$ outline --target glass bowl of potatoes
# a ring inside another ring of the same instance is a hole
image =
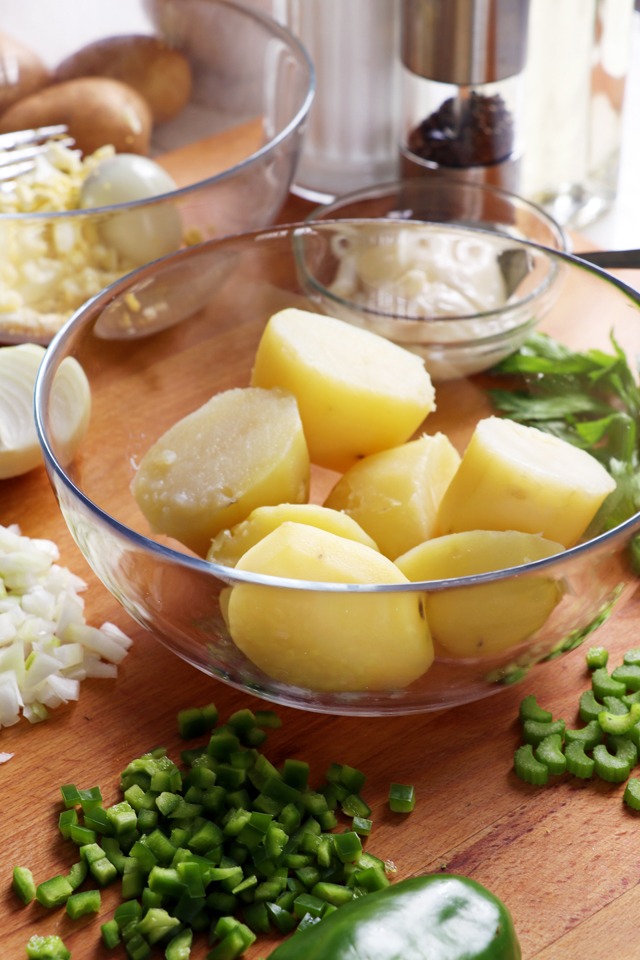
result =
[[[387,339],[323,312],[306,293],[299,267],[301,245],[319,258],[343,237],[344,221],[294,225],[212,241],[170,255],[119,280],[80,309],[48,348],[36,385],[36,424],[48,472],[67,525],[92,569],[135,620],[175,653],[215,678],[269,700],[317,712],[373,716],[435,710],[488,696],[525,676],[536,665],[575,648],[632,595],[640,568],[636,433],[640,395],[626,360],[640,350],[639,295],[611,276],[569,255],[515,240],[539,273],[562,272],[554,304],[523,345],[488,372],[433,383],[420,357]],[[71,445],[50,398],[61,364],[70,356],[84,368],[93,406],[86,435]],[[147,311],[164,314],[163,330],[147,330]],[[354,235],[371,229],[369,221],[350,221]],[[459,225],[459,237],[472,241],[477,231]]]
[[[296,37],[257,10],[231,0],[120,0],[106,5],[78,5],[77,0],[61,0],[39,19],[30,4],[15,4],[5,14],[0,35],[0,137],[17,131],[67,128],[66,133],[42,134],[34,145],[38,155],[1,169],[0,234],[3,262],[0,272],[0,342],[49,342],[75,310],[91,296],[131,270],[185,246],[213,238],[263,227],[272,222],[286,197],[295,172],[315,85],[313,66]],[[148,322],[161,327],[162,316]]]

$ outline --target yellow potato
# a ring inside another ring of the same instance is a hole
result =
[[[100,76],[121,81],[136,90],[148,103],[152,113],[154,123],[162,123],[176,116],[185,106],[191,96],[192,80],[190,66],[185,56],[156,37],[141,35],[126,35],[105,38],[91,43],[64,60],[56,69],[55,82],[63,82],[81,77]]]
[[[438,515],[438,526],[441,534],[472,530],[516,530],[541,535],[569,547],[578,541],[607,495],[615,489],[615,482],[607,471],[588,453],[547,433],[508,420],[492,417],[479,422],[457,472],[441,502]]]
[[[229,598],[227,613],[230,633],[236,644],[255,665],[277,681],[317,691],[354,691],[404,688],[423,674],[433,662],[433,650],[420,596],[410,593],[355,594],[299,590],[246,584],[234,585]],[[366,546],[308,525],[285,522],[245,553],[236,566],[236,570],[318,582],[375,584],[407,582],[405,578],[389,560]]]
[[[252,377],[252,385],[267,388],[277,386],[290,390],[297,398],[312,463],[342,472],[362,457],[399,445],[408,439],[435,406],[433,386],[420,358],[383,338],[334,318],[290,308],[271,316],[259,345]]]
[[[252,547],[284,522],[289,521],[313,526],[325,530],[343,538],[357,541],[378,552],[378,546],[352,518],[343,513],[312,504],[295,504],[283,503],[276,506],[268,506],[260,507],[253,511],[246,520],[230,529],[224,530],[214,539],[207,555],[207,560],[228,566],[234,567],[240,558]]]
[[[487,584],[425,593],[425,607],[433,639],[455,657],[478,657],[496,654],[525,640],[542,627],[561,598],[562,588],[559,582],[539,574]],[[447,579],[484,573],[520,565],[553,556],[563,551],[562,545],[534,535],[512,531],[490,531],[476,530],[437,538],[417,546],[395,562],[411,582]]]
[[[36,54],[21,44],[5,34],[0,33],[0,115],[15,103],[36,92],[50,82],[50,74],[44,64]]]
[[[284,502],[305,502],[309,488],[309,458],[295,398],[285,391],[247,388],[227,391],[218,395],[171,427],[144,456],[132,485],[132,491],[141,510],[155,531],[175,538],[203,557],[207,555],[212,540],[220,531],[244,520],[256,507]]]
[[[66,124],[77,148],[87,155],[107,144],[112,144],[118,152],[148,154],[152,122],[150,108],[145,100],[133,89],[118,81],[100,77],[75,79],[48,87],[14,104],[0,118],[0,133],[56,124]]]
[[[446,436],[440,433],[433,436],[426,436],[398,447],[369,456],[352,466],[338,482],[325,501],[325,506],[347,513],[374,539],[383,554],[392,560],[434,535],[437,511],[441,499],[460,463],[460,457]]]

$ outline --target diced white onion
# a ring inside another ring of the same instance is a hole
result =
[[[79,697],[80,682],[86,678],[116,678],[118,664],[123,660],[132,642],[116,625],[106,622],[100,629],[87,625],[84,618],[84,601],[77,593],[87,588],[83,580],[57,564],[59,552],[54,542],[23,537],[18,526],[0,527],[0,727],[18,723],[21,714],[33,724],[49,717],[48,710]],[[13,754],[0,754],[0,763],[3,757],[10,758]]]

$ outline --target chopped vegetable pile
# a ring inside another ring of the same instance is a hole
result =
[[[625,652],[623,663],[609,674],[607,670],[608,653],[604,648],[594,647],[587,652],[587,665],[592,671],[592,687],[580,696],[579,715],[585,726],[579,729],[567,729],[564,719],[553,720],[552,714],[539,706],[533,694],[521,701],[519,712],[525,744],[516,750],[514,761],[515,772],[522,780],[535,785],[545,785],[550,775],[559,775],[566,771],[586,780],[594,774],[607,781],[617,783],[626,781],[637,762],[640,743],[640,648]],[[634,809],[640,809],[640,779],[632,778],[624,791],[624,801]]]
[[[87,587],[81,579],[57,564],[59,552],[54,542],[23,537],[18,526],[0,527],[0,727],[13,725],[19,721],[20,713],[33,723],[48,718],[48,711],[65,702],[78,699],[80,682],[88,677],[108,678],[117,676],[117,666],[124,658],[131,644],[130,639],[115,625],[106,622],[98,629],[86,624],[84,617],[84,601],[78,594]]]
[[[394,868],[363,850],[362,839],[371,833],[370,809],[360,794],[367,778],[351,766],[332,763],[318,791],[308,788],[309,764],[289,758],[279,770],[257,749],[267,738],[267,729],[282,725],[275,712],[241,709],[211,733],[207,745],[180,752],[186,770],[181,772],[160,747],[131,762],[121,775],[122,802],[103,808],[100,787],[79,790],[71,782],[60,787],[64,806],[58,821],[62,835],[79,848],[79,859],[65,876],[59,874],[36,885],[30,870],[20,865],[14,869],[14,890],[24,903],[36,900],[47,908],[65,907],[71,919],[100,911],[100,888],[120,879],[123,902],[101,927],[104,946],[114,948],[123,940],[129,960],[146,960],[157,944],[168,960],[188,960],[193,934],[209,934],[208,960],[236,960],[259,935],[273,928],[283,934],[309,927],[352,900],[387,887]],[[215,705],[182,711],[178,716],[178,730],[184,738],[207,735],[219,719]],[[413,805],[413,788],[402,786],[392,791],[407,812]],[[30,952],[33,959],[68,957],[61,941],[60,952]],[[352,822],[343,832],[336,832],[338,807]],[[98,887],[77,893],[87,877]]]

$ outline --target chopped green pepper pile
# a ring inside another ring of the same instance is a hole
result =
[[[579,729],[567,729],[563,719],[553,720],[552,714],[539,706],[534,695],[526,697],[521,703],[519,712],[525,744],[516,750],[514,761],[515,772],[522,780],[535,785],[546,785],[550,775],[560,775],[566,771],[585,780],[594,774],[607,781],[617,783],[626,781],[637,762],[640,743],[640,649],[631,650],[624,654],[623,664],[617,667],[609,674],[607,670],[608,653],[604,648],[594,647],[587,652],[586,661],[592,673],[592,687],[580,696],[579,713],[585,726]],[[640,810],[640,780],[632,777],[627,784],[623,799],[630,807]]]
[[[362,840],[371,832],[370,808],[360,796],[366,777],[351,766],[331,763],[323,784],[316,792],[308,787],[309,764],[289,758],[279,770],[257,749],[266,739],[268,730],[282,723],[273,711],[238,710],[223,726],[215,727],[219,715],[214,705],[179,713],[178,728],[185,739],[211,732],[206,746],[181,751],[184,773],[167,757],[165,748],[157,748],[130,763],[121,775],[122,801],[104,809],[100,787],[78,790],[73,783],[60,787],[64,808],[59,817],[59,832],[79,849],[79,858],[66,876],[58,875],[35,885],[30,869],[16,866],[13,881],[15,892],[25,904],[36,898],[45,908],[65,907],[71,919],[100,911],[100,889],[120,879],[123,902],[101,929],[104,946],[114,948],[123,942],[128,960],[145,960],[160,946],[167,960],[188,960],[194,934],[209,935],[208,960],[236,960],[260,934],[275,929],[284,934],[310,927],[348,902],[389,887],[384,861],[363,850]],[[31,960],[59,960],[70,956],[59,937],[33,937],[26,949]],[[390,808],[409,813],[415,801],[413,787],[393,785],[390,794]],[[336,832],[338,807],[352,822],[343,832]],[[98,889],[77,890],[88,877]]]

